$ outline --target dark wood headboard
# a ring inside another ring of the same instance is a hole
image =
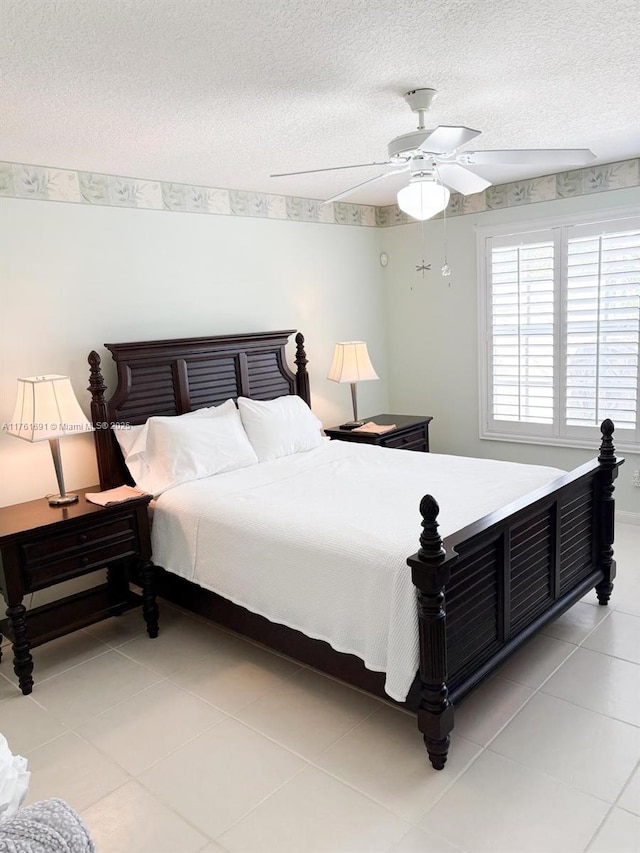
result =
[[[112,429],[113,424],[142,425],[150,416],[172,416],[219,404],[230,398],[241,396],[262,400],[295,393],[310,405],[309,380],[303,334],[296,334],[296,374],[290,370],[285,360],[285,347],[294,330],[270,332],[128,343],[105,344],[117,365],[117,386],[113,395],[107,400],[100,356],[93,350],[89,356],[90,372],[91,412],[101,488],[108,489],[131,481]]]

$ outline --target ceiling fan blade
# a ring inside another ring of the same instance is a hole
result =
[[[479,176],[467,169],[455,163],[445,163],[436,165],[435,173],[439,181],[462,195],[469,195],[480,192],[492,185],[491,182]]]
[[[521,150],[502,150],[468,151],[462,152],[455,158],[459,162],[470,165],[517,164],[546,165],[570,165],[577,166],[584,165],[595,159],[595,154],[588,149],[523,149]]]
[[[424,141],[420,146],[420,150],[430,153],[437,154],[450,154],[459,147],[474,138],[480,135],[481,131],[468,128],[464,126],[438,126]]]
[[[409,167],[393,170],[392,171],[382,174],[351,187],[348,189],[322,202],[323,205],[338,201],[349,196],[358,189],[366,185],[372,184],[389,177],[407,171]]]
[[[323,172],[334,171],[371,166],[383,166],[389,164],[386,162],[374,162],[334,167],[319,169],[307,170],[285,173],[271,174],[270,177],[274,178],[316,173]]]

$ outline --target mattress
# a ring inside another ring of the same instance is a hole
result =
[[[418,507],[423,494],[431,493],[440,505],[440,534],[446,536],[565,474],[556,468],[427,453],[417,453],[332,440],[313,450],[181,485],[161,495],[155,506],[152,533],[153,562],[268,619],[329,643],[335,650],[357,655],[370,670],[386,673],[385,691],[397,702],[405,699],[419,664],[416,591],[406,559],[418,549],[421,519]]]

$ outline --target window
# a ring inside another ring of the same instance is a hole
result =
[[[529,226],[521,231],[481,229],[478,233],[481,333],[481,437],[488,438],[594,447],[601,421],[608,417],[614,420],[616,444],[640,449],[639,376],[640,334],[640,217],[618,218],[607,221],[546,222],[544,227]]]

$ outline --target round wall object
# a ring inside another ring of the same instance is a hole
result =
[[[380,254],[379,260],[380,264],[382,267],[386,267],[388,264],[388,255],[385,251]]]

